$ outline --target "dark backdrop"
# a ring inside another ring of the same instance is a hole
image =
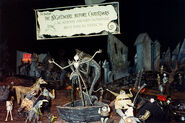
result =
[[[8,51],[6,51],[10,53],[10,58],[9,62],[11,67],[15,68],[15,64],[16,50],[20,50],[28,52],[38,52],[36,53],[48,52],[56,58],[60,55],[60,53],[65,51],[64,56],[71,58],[74,54],[74,49],[78,48],[92,55],[97,49],[101,48],[106,53],[107,40],[107,36],[103,36],[87,37],[50,40],[36,40],[35,17],[34,9],[58,7],[79,5],[83,5],[85,0],[1,0],[1,15],[2,25],[1,27],[2,41],[8,41]],[[162,51],[166,50],[168,46],[174,49],[177,43],[183,41],[185,37],[185,0],[106,0],[109,2],[118,1],[120,4],[120,15],[121,35],[116,35],[129,49],[129,59],[133,64],[133,59],[135,52],[134,42],[139,34],[142,33],[147,32],[153,41],[157,40],[161,43]],[[106,58],[106,55],[101,55],[101,59]]]

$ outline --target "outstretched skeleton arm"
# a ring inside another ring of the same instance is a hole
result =
[[[90,62],[96,55],[98,53],[102,53],[102,50],[100,48],[99,50],[94,53],[94,54],[89,60],[81,62],[80,64],[87,63],[85,62]]]
[[[73,65],[73,62],[70,64],[64,67],[61,66],[52,59],[53,60],[48,60],[49,63],[54,63],[56,65],[61,69],[62,69],[62,70],[67,68]]]

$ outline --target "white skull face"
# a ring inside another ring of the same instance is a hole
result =
[[[77,62],[79,60],[79,56],[77,54],[74,56],[74,60]]]
[[[168,98],[166,102],[168,103],[166,104],[170,104],[171,102],[171,98]]]
[[[155,101],[154,98],[151,98],[150,101],[152,103]]]
[[[102,108],[102,112],[103,110],[104,112],[108,110],[109,109],[105,106],[103,106]]]

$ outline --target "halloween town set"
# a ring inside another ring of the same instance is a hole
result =
[[[18,121],[29,122],[42,120],[49,122],[56,122],[61,120],[68,122],[114,122],[119,121],[120,123],[129,122],[157,122],[184,121],[184,85],[184,58],[185,42],[179,43],[172,53],[169,49],[163,54],[160,53],[160,45],[157,41],[153,42],[146,32],[138,36],[135,43],[137,50],[135,57],[135,63],[134,67],[129,67],[129,62],[127,61],[128,49],[121,41],[111,34],[108,35],[107,52],[110,59],[106,59],[101,62],[96,62],[96,56],[106,52],[98,49],[92,56],[80,50],[76,50],[76,54],[72,60],[68,60],[68,65],[63,67],[45,54],[39,54],[21,53],[19,50],[18,55],[23,54],[21,59],[22,64],[18,66],[18,74],[5,77],[1,83],[0,90],[1,111],[7,112],[6,117],[4,113],[1,115],[1,121]],[[72,70],[68,72],[64,70],[68,68]],[[53,66],[55,65],[62,70],[59,70]],[[40,56],[43,61],[38,61]],[[155,56],[151,54],[155,52]]]
[[[119,2],[102,3],[103,1],[94,3],[90,0],[86,0],[86,5],[40,9],[35,9],[36,27],[36,36],[37,40],[51,40],[58,39],[67,40],[67,38],[79,39],[80,38],[106,37],[106,43],[102,44],[107,48],[102,48],[96,45],[96,49],[91,53],[78,47],[70,49],[75,51],[66,58],[60,58],[49,53],[32,52],[16,50],[16,72],[10,72],[6,70],[6,53],[7,43],[1,43],[1,50],[4,54],[0,53],[3,59],[0,68],[0,75],[1,79],[0,86],[0,122],[31,123],[94,123],[135,123],[139,122],[148,123],[174,123],[185,122],[185,46],[185,40],[179,42],[175,48],[170,47],[164,52],[161,48],[160,41],[152,41],[148,33],[140,33],[136,38],[130,50],[119,37],[121,34],[120,30],[119,9]],[[131,59],[135,59],[133,64],[128,60],[129,52],[136,51]],[[61,48],[61,54],[68,51]]]

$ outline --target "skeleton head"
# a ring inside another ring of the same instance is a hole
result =
[[[164,73],[163,76],[166,77],[166,73]]]
[[[79,57],[77,53],[74,57],[74,60],[77,61],[79,60]]]
[[[156,99],[152,98],[150,100],[151,103],[155,102],[155,100]]]

